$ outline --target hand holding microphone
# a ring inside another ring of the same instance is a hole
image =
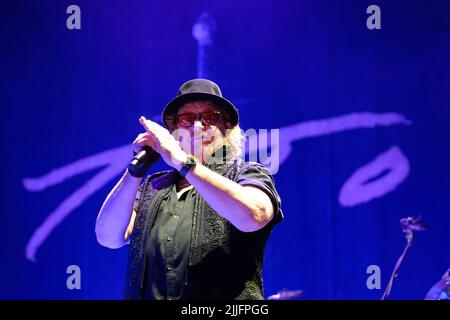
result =
[[[143,177],[153,163],[157,161],[161,157],[167,165],[171,166],[177,170],[181,170],[184,164],[187,160],[188,156],[182,149],[179,142],[172,135],[168,130],[157,123],[147,119],[143,116],[138,120],[146,130],[146,132],[139,135],[133,143],[133,150],[135,155],[133,159],[130,163],[128,169],[131,175],[137,177]]]
[[[161,156],[155,151],[155,144],[148,132],[146,132],[138,135],[138,136],[133,143],[133,157],[130,163],[129,162],[128,170],[131,175],[135,177],[143,177],[148,170]]]
[[[168,130],[157,123],[153,121],[149,120],[142,116],[139,121],[146,131],[152,144],[150,145],[156,152],[160,154],[165,163],[178,171],[182,169],[184,164],[187,160],[188,156],[186,152],[180,147],[180,142],[176,140],[174,136]]]

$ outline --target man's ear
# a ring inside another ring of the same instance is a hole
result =
[[[225,128],[227,129],[231,129],[232,127],[231,123],[230,122],[226,122],[225,124]]]

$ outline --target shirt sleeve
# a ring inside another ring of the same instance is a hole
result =
[[[273,205],[274,209],[274,218],[270,221],[275,224],[279,223],[284,217],[281,208],[281,200],[279,195],[275,187],[275,182],[270,172],[266,167],[261,164],[254,162],[249,162],[244,164],[237,176],[236,181],[239,184],[243,186],[246,185],[250,185],[256,187],[266,193],[269,197]]]

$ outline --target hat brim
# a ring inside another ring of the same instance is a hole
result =
[[[169,127],[169,126],[166,122],[167,117],[176,114],[180,108],[182,106],[188,102],[193,101],[200,101],[209,100],[214,102],[217,106],[221,108],[227,113],[232,126],[237,125],[239,121],[239,117],[237,109],[231,102],[226,99],[213,94],[192,92],[184,94],[175,98],[168,103],[164,109],[162,115],[162,120],[165,125]]]

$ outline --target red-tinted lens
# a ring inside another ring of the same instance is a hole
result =
[[[205,112],[200,115],[202,122],[209,125],[214,125],[218,122],[220,114],[219,112]]]
[[[183,114],[177,115],[177,124],[180,126],[185,127],[189,127],[193,125],[196,118],[197,118],[196,114],[190,113],[187,113]]]
[[[205,112],[198,115],[199,114],[190,113],[186,113],[177,115],[177,124],[180,126],[185,127],[189,127],[193,125],[196,120],[200,117],[201,120],[203,124],[212,125],[216,125],[220,117],[220,112],[216,111],[212,111],[214,112]]]

